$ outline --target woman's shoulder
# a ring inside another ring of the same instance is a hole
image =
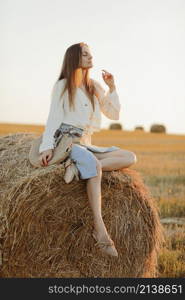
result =
[[[59,93],[64,86],[65,86],[66,79],[64,78],[65,79],[60,79],[56,81],[55,82],[53,86],[53,92],[59,91]]]
[[[65,79],[61,79],[56,81],[55,81],[52,88],[51,93],[51,94],[52,99],[58,99],[58,96],[62,94],[61,93],[64,87],[65,81]]]
[[[60,79],[55,82],[55,84],[60,86],[64,86],[64,85],[66,82],[66,78],[62,78],[64,79]]]

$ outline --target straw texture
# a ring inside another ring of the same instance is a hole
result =
[[[102,215],[108,231],[116,246],[119,256],[116,258],[103,255],[95,246],[95,242],[92,236],[93,224],[92,213],[88,201],[86,189],[86,180],[74,181],[67,185],[63,179],[64,171],[62,165],[53,165],[36,169],[29,163],[28,155],[32,140],[37,136],[33,134],[21,133],[5,135],[0,138],[0,168],[1,172],[0,185],[0,231],[1,277],[110,277],[157,277],[157,256],[163,241],[163,232],[156,205],[142,179],[139,173],[134,170],[127,168],[117,171],[103,172],[102,181]]]

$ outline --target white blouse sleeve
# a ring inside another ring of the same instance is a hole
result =
[[[119,120],[119,115],[121,107],[118,94],[117,94],[116,90],[113,90],[113,92],[111,94],[109,90],[106,92],[99,82],[93,79],[93,80],[95,84],[95,88],[97,93],[98,99],[100,105],[100,109],[104,115],[110,119],[115,120]]]
[[[54,134],[56,130],[60,125],[62,121],[64,116],[63,103],[63,96],[60,100],[61,91],[62,93],[63,82],[61,81],[57,81],[54,86],[52,90],[51,97],[50,108],[49,113],[45,127],[45,131],[43,133],[42,137],[42,141],[39,148],[39,153],[49,149],[54,149]]]

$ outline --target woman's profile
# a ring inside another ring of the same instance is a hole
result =
[[[86,180],[87,192],[89,203],[93,213],[94,229],[92,235],[96,241],[96,245],[101,249],[103,253],[113,256],[119,256],[114,244],[108,233],[102,217],[101,206],[101,185],[102,171],[107,171],[118,170],[125,167],[129,167],[136,162],[136,155],[132,152],[115,146],[107,147],[101,147],[91,144],[91,136],[94,131],[100,131],[101,123],[101,113],[111,120],[119,120],[119,115],[121,107],[114,80],[114,76],[105,70],[102,70],[102,77],[105,83],[108,87],[107,93],[97,80],[90,78],[90,68],[93,68],[92,55],[89,46],[85,43],[78,43],[72,45],[66,50],[60,75],[53,88],[51,99],[50,109],[39,151],[40,155],[40,162],[42,166],[47,166],[48,161],[52,158],[53,152],[55,145],[55,133],[57,129],[74,134],[81,134],[80,143],[73,143],[70,155],[70,159],[73,163],[73,167],[66,162],[65,175],[65,180],[68,184],[72,180],[77,170],[80,179]]]

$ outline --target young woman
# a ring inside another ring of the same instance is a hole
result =
[[[119,120],[119,113],[121,107],[115,84],[113,75],[103,69],[102,76],[105,83],[109,88],[108,93],[103,89],[99,82],[89,77],[89,69],[93,67],[92,56],[89,46],[84,43],[78,43],[69,47],[66,51],[63,62],[61,73],[53,88],[52,92],[50,110],[42,140],[39,150],[40,156],[40,161],[42,166],[47,166],[48,161],[52,158],[55,140],[54,135],[58,128],[65,132],[81,133],[80,143],[73,143],[70,156],[81,179],[85,179],[87,183],[87,193],[94,220],[94,230],[92,235],[97,242],[97,246],[106,254],[114,256],[118,256],[115,246],[107,231],[102,217],[101,208],[101,185],[102,171],[107,171],[116,170],[130,166],[136,162],[136,156],[133,152],[121,149],[115,146],[109,147],[101,147],[91,144],[91,136],[94,131],[99,131],[101,124],[101,112],[110,119],[115,120]],[[65,176],[66,182],[70,182],[73,178],[74,174],[74,169],[66,166],[66,171]]]

